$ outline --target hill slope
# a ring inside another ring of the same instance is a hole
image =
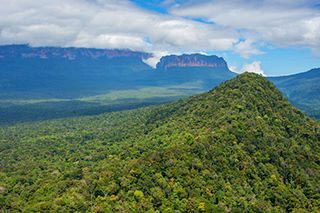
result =
[[[315,211],[320,210],[320,155],[320,124],[309,118],[292,106],[272,84],[264,78],[255,74],[244,73],[206,93],[169,104],[130,111],[114,113],[98,116],[21,125],[1,129],[0,148],[1,156],[0,179],[0,206],[4,209],[31,211],[90,211],[99,212],[118,211],[125,212],[155,210],[171,213],[175,210],[192,212],[199,211],[265,211],[269,210],[288,211],[298,210]]]
[[[320,86],[319,82],[320,80],[320,68],[316,68],[318,69],[313,69],[309,71],[293,75],[278,77],[273,77],[269,79],[275,83],[278,88],[288,97],[290,101],[298,107],[306,112],[310,115],[320,119]]]

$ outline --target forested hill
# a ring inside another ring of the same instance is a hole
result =
[[[0,129],[0,207],[12,211],[37,212],[41,211],[70,212],[175,212],[244,212],[285,211],[312,212],[320,211],[320,144],[320,128],[319,123],[307,117],[288,102],[272,83],[257,74],[244,73],[224,83],[207,93],[195,96],[169,104],[129,111],[112,113],[93,117],[86,117],[19,125]]]

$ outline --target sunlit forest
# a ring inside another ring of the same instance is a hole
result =
[[[77,117],[13,125],[0,128],[0,209],[12,212],[319,212],[320,205],[320,126],[318,121],[313,120],[297,109],[265,78],[257,74],[245,73],[227,81],[209,92],[161,105],[91,116]]]

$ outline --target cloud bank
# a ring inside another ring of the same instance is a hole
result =
[[[129,1],[101,0],[58,0],[54,1],[44,0],[35,1],[31,0],[17,1],[19,0],[0,0],[0,5],[7,5],[0,8],[0,43],[4,44],[11,43],[28,43],[34,46],[48,45],[63,46],[89,47],[110,48],[130,48],[135,50],[154,51],[194,51],[227,50],[232,49],[233,45],[237,42],[237,35],[231,30],[218,26],[212,26],[179,17],[152,12],[140,8]]]
[[[286,0],[268,0],[256,1],[234,0],[227,1],[219,0],[166,0],[161,3],[162,7],[167,9],[167,14],[160,13],[139,7],[131,1],[127,0],[57,0],[53,1],[45,0],[0,0],[0,4],[5,6],[0,7],[0,44],[27,43],[33,46],[64,46],[110,48],[127,48],[155,53],[155,57],[147,62],[153,64],[164,53],[227,51],[231,51],[247,58],[252,55],[264,53],[261,49],[264,45],[272,45],[281,47],[294,46],[301,46],[309,48],[317,52],[320,48],[320,19],[319,4],[315,5],[317,1],[305,0],[290,1]]]
[[[250,64],[245,64],[242,68],[240,72],[240,73],[249,72],[255,73],[258,74],[265,76],[264,70],[261,67],[261,62],[259,61],[255,61]]]
[[[287,0],[262,0],[258,1],[236,0],[224,1],[226,0],[201,0],[199,1],[188,1],[188,4],[177,5],[171,9],[172,13],[179,16],[197,18],[201,18],[214,23],[219,26],[231,28],[239,32],[240,37],[245,38],[244,42],[240,43],[235,47],[235,51],[241,53],[245,56],[256,54],[260,52],[254,43],[268,43],[278,47],[301,46],[309,48],[317,52],[320,47],[320,18],[319,1],[309,0],[299,0],[295,1]]]

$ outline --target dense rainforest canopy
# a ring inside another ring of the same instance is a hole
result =
[[[0,209],[5,210],[29,212],[158,212],[241,212],[245,211],[258,212],[267,211],[284,212],[288,211],[307,212],[320,210],[320,126],[318,122],[307,117],[288,102],[272,83],[259,75],[246,73],[222,84],[209,92],[168,104],[121,112],[116,112],[97,116],[47,121],[0,128]]]

